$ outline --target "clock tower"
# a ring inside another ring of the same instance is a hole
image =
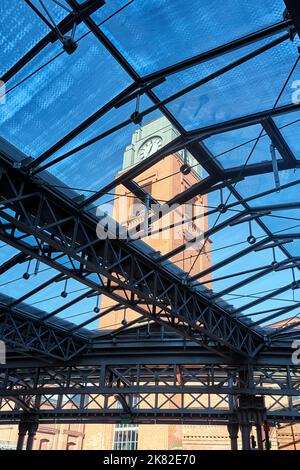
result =
[[[199,164],[185,149],[166,157],[136,177],[135,182],[159,204],[163,204],[200,181],[202,172]],[[103,449],[119,449],[118,442],[122,442],[122,449],[132,450],[135,448],[148,450],[155,449],[178,449],[182,448],[185,431],[185,426],[181,425],[110,425],[91,426],[91,435],[103,435]],[[179,231],[171,226],[175,220],[162,218],[159,222],[161,227],[172,227],[165,231],[155,230],[155,224],[141,236],[143,241],[148,244],[157,252],[166,253],[183,244],[195,236],[194,232],[198,229],[206,231],[208,227],[207,217],[202,215],[207,209],[207,196],[197,196],[187,203],[188,208],[180,206],[177,210],[177,215],[183,228]],[[177,137],[179,133],[164,116],[146,124],[134,132],[131,142],[126,148],[124,155],[122,168],[120,174],[147,158]],[[113,211],[113,218],[129,230],[139,224],[143,224],[150,214],[151,208],[148,208],[123,185],[119,185],[116,189]],[[193,274],[201,271],[210,266],[210,241],[200,253],[201,246],[194,246],[174,257],[171,261],[186,272]],[[132,310],[123,308],[109,313],[100,319],[99,328],[101,333],[120,328],[125,323],[137,319],[138,314]],[[112,304],[112,300],[103,296],[101,300],[101,311],[108,309]],[[187,174],[181,173],[181,167],[185,163],[191,167],[191,171]],[[182,225],[182,221],[189,219],[193,220],[191,224]],[[128,443],[125,442],[128,437]]]
[[[207,210],[207,195],[196,197],[164,216],[158,223],[154,223],[147,232],[139,234],[144,242],[148,244],[159,253],[164,254],[189,241],[208,229],[208,219],[204,214]],[[201,167],[190,153],[183,149],[166,157],[139,175],[134,180],[149,196],[162,205],[201,180]],[[178,132],[164,116],[146,124],[134,132],[131,143],[125,149],[122,168],[117,176],[147,158],[159,149],[172,141],[178,136]],[[144,203],[136,197],[122,184],[116,187],[113,211],[113,218],[129,231],[140,225],[143,229],[145,220],[151,215],[151,208],[147,209]],[[211,264],[210,249],[211,242],[209,240],[201,251],[202,244],[191,247],[170,260],[184,271],[192,275],[206,269]],[[100,328],[111,328],[111,325],[118,325],[122,319],[120,309],[100,319]],[[180,170],[185,162],[191,167],[190,174],[184,175]],[[126,310],[126,320],[136,318],[136,313]],[[104,297],[101,306],[105,308],[111,305],[111,300]],[[174,228],[167,228],[174,224],[178,225]],[[187,220],[192,222],[182,224]],[[210,280],[209,276],[206,280]]]
[[[124,154],[123,165],[123,170],[127,170],[141,161],[145,159],[172,141],[179,136],[178,132],[164,116],[148,123],[136,130],[132,137],[131,144],[127,146]],[[200,167],[190,153],[183,149],[176,154],[189,165],[193,167],[194,171],[201,176],[201,169]]]
[[[134,180],[151,198],[161,205],[166,203],[201,180],[202,176],[202,168],[190,153],[185,148],[166,157],[139,175]],[[188,242],[200,233],[208,229],[207,217],[203,215],[207,210],[207,196],[197,196],[176,210],[172,210],[157,223],[152,226],[148,236],[142,234],[142,239],[154,249],[160,253],[164,254],[183,244]],[[134,132],[131,142],[125,149],[122,168],[119,174],[127,171],[171,142],[178,136],[178,132],[164,116],[146,124]],[[113,218],[131,231],[141,223],[142,226],[151,213],[140,200],[130,193],[126,187],[119,185],[116,189],[117,196],[114,201]],[[171,260],[175,264],[186,272],[192,274],[200,272],[210,266],[210,240],[200,254],[201,244],[183,252]],[[188,174],[183,174],[180,169],[185,162],[191,169]],[[177,226],[172,229],[165,229],[173,224]],[[183,221],[191,221],[183,225]]]

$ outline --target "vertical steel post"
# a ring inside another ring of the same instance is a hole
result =
[[[39,424],[37,420],[35,419],[28,421],[28,436],[27,441],[26,450],[32,450],[35,436],[38,429]]]
[[[232,422],[229,421],[228,425],[227,423],[227,427],[230,439],[231,446],[231,450],[234,451],[238,450],[238,436],[239,424],[236,422]]]
[[[28,423],[22,419],[21,419],[18,426],[18,438],[16,450],[23,450],[24,442],[25,438],[28,428]]]
[[[257,424],[256,426],[257,436],[257,441],[258,449],[260,450],[264,450],[263,443],[262,429],[262,425],[261,424]]]

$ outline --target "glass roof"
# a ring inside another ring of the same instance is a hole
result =
[[[122,53],[126,59],[137,71],[141,75],[145,75],[177,62],[248,34],[281,20],[283,11],[283,2],[279,0],[273,1],[256,2],[232,0],[226,0],[221,3],[217,0],[206,0],[201,2],[194,0],[187,2],[180,0],[176,0],[171,3],[163,0],[155,0],[151,2],[141,0],[132,3],[123,14],[124,23],[121,29],[117,16],[105,25],[103,30]]]
[[[267,161],[271,161],[270,147],[271,141],[268,135],[263,131],[263,127],[260,125],[255,125],[208,138],[205,143],[217,160],[225,169],[233,167],[237,167],[245,165]],[[259,136],[261,136],[257,143],[256,142]]]
[[[250,1],[226,0],[184,1],[144,0],[118,1],[106,0],[105,4],[90,15],[96,26],[91,29],[81,20],[73,33],[77,48],[72,55],[64,51],[61,37],[54,36],[50,18],[37,0],[31,2],[47,22],[22,0],[2,0],[0,7],[1,76],[5,79],[5,102],[0,105],[1,136],[32,160],[33,174],[43,177],[41,169],[58,178],[56,188],[64,184],[88,198],[96,194],[94,203],[113,215],[111,205],[121,198],[141,199],[127,183],[117,193],[115,179],[135,167],[136,161],[124,169],[124,153],[133,148],[137,155],[142,147],[144,129],[164,117],[172,130],[163,143],[168,145],[182,135],[182,147],[171,153],[178,164],[156,178],[155,198],[162,204],[167,203],[165,187],[170,182],[177,184],[175,195],[182,205],[192,200],[203,209],[201,217],[206,221],[203,247],[191,255],[185,242],[177,245],[176,252],[165,250],[171,262],[184,263],[185,257],[198,261],[208,256],[212,265],[198,273],[190,266],[184,269],[192,278],[191,283],[205,285],[212,299],[224,291],[223,298],[243,315],[262,322],[269,316],[258,312],[284,308],[300,299],[298,289],[289,288],[277,295],[276,290],[300,278],[299,269],[292,264],[299,255],[300,209],[298,203],[300,176],[298,165],[300,154],[299,134],[300,118],[299,103],[293,102],[300,74],[299,38],[294,30],[277,30],[254,41],[247,39],[241,45],[218,54],[212,50],[283,21],[285,5],[282,0]],[[27,258],[1,274],[1,285],[6,295],[15,297],[17,285],[19,297],[26,296],[26,302],[49,313],[57,311],[57,318],[68,319],[78,325],[90,319],[87,328],[99,328],[93,312],[98,301],[95,295],[79,298],[75,308],[66,304],[88,291],[87,286],[69,278],[67,282],[67,299],[63,296],[65,277],[50,282],[59,272]],[[210,184],[203,194],[195,189],[192,199],[185,197],[186,183],[178,162],[186,163],[187,154],[194,159],[194,167],[201,165],[201,178],[195,172],[192,189],[208,178]],[[61,0],[60,5],[52,0],[44,1],[56,24],[68,17],[71,11],[68,2]],[[0,266],[20,252],[4,244],[0,249]],[[260,250],[251,249],[251,245],[265,239],[278,245]],[[149,188],[138,174],[130,177],[130,181]],[[58,262],[70,267],[70,259],[63,257]],[[142,134],[135,147],[134,137],[137,130]],[[268,269],[275,262],[285,269]],[[31,291],[45,283],[45,287],[29,296]],[[52,40],[40,45],[52,31]],[[36,239],[27,237],[27,242],[34,246]],[[141,115],[140,122],[133,118],[133,112]],[[276,162],[272,156],[271,145],[275,146]],[[192,59],[193,63],[185,65],[180,62]],[[34,54],[20,64],[26,54]],[[22,276],[31,272],[26,282]],[[285,312],[279,319],[289,318]],[[252,306],[254,299],[262,301]]]

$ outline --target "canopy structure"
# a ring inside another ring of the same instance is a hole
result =
[[[70,377],[82,385],[81,394],[124,394],[120,387],[129,387],[125,396],[148,394],[147,384],[139,383],[140,375],[157,382],[151,393],[168,393],[159,382],[177,380],[172,393],[191,394],[195,378],[198,393],[217,393],[235,397],[243,395],[280,395],[268,412],[271,420],[298,419],[299,365],[291,357],[300,333],[300,215],[299,186],[300,66],[299,61],[300,5],[294,0],[240,1],[182,1],[39,0],[1,1],[1,5],[0,172],[0,338],[5,342],[8,360],[2,370],[3,422],[20,419],[23,409],[38,412],[41,401],[34,383],[34,371],[43,367],[39,380],[60,394],[71,393]],[[201,179],[166,202],[162,196],[154,199],[158,213],[175,204],[183,206],[194,198],[207,195],[207,206],[202,214],[209,222],[192,266],[209,252],[211,265],[199,272],[183,271],[176,261],[189,257],[190,240],[167,252],[157,253],[145,240],[97,238],[96,228],[104,216],[107,205],[119,198],[116,188],[123,184],[127,198],[137,198],[147,208],[151,195],[136,181],[140,175],[168,157],[187,150],[201,170]],[[121,172],[124,152],[137,128],[164,116],[174,129],[174,139],[159,148],[147,158]],[[162,412],[162,421],[182,420],[183,408],[189,420],[224,422],[232,419],[236,405],[229,399],[229,410],[191,410],[184,404],[177,413]],[[112,311],[126,308],[138,313],[137,320],[117,324],[103,331],[98,320]],[[79,375],[77,367],[99,365],[100,350],[114,350],[113,363],[103,358],[102,381],[95,386],[94,370]],[[75,402],[74,420],[84,415],[86,419],[115,420],[106,405],[91,418],[85,401]],[[60,390],[48,377],[63,364],[73,369]],[[40,414],[40,419],[68,419],[61,405]],[[207,381],[207,365],[213,367],[223,385],[213,391]],[[124,343],[133,351],[137,367],[128,376],[124,351]],[[144,422],[143,411],[130,400],[124,412],[137,413],[137,421]],[[165,376],[144,367],[147,360],[161,371],[165,365],[172,366]],[[118,380],[107,381],[113,366],[122,369]],[[205,370],[200,381],[195,369],[196,357]],[[97,308],[104,297],[112,302],[106,310]],[[177,367],[185,378],[179,381]],[[272,394],[266,391],[273,384]],[[7,403],[14,403],[8,412]],[[233,375],[238,384],[231,383]]]

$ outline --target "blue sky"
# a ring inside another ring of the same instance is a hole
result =
[[[5,105],[0,106],[1,135],[29,156],[37,157],[131,83],[133,79],[91,34],[80,41],[75,55],[63,54],[30,78],[19,84],[24,78],[61,52],[60,42],[49,45],[27,66],[6,84],[8,93]],[[135,0],[121,13],[102,25],[102,30],[119,49],[129,63],[142,76],[250,33],[281,20],[285,6],[282,0],[249,1],[187,0]],[[171,103],[169,108],[185,129],[190,130],[273,107],[277,97],[298,55],[296,38],[294,43],[287,41],[257,58]],[[136,126],[132,124],[51,168],[51,172],[67,184],[85,190],[96,190],[112,180],[121,167],[125,147],[129,144]],[[2,0],[0,4],[0,19],[1,75],[49,31],[22,0]],[[217,160],[226,168],[245,164],[253,143],[246,143],[260,134],[260,125],[247,128],[209,138],[204,142],[215,155],[223,154]],[[171,76],[155,90],[161,100],[269,41],[269,39]],[[234,228],[229,228],[213,237],[213,263],[247,246],[248,226],[244,224]],[[109,113],[52,156],[50,160],[96,135],[127,119],[133,111],[134,103],[129,103]],[[0,280],[7,294],[14,296],[17,288],[19,294],[54,275],[53,270],[46,270],[26,283],[22,279],[6,285],[9,280],[19,277],[25,269],[18,267]],[[278,287],[292,280],[290,271],[282,271],[239,290],[234,294],[248,295]],[[275,119],[285,138],[298,157],[299,151],[299,123],[288,125],[299,118],[299,112]],[[272,254],[269,250],[234,263],[216,273],[216,277],[267,264],[272,261]],[[274,186],[273,174],[249,178],[236,185],[242,196],[246,197]],[[263,222],[273,230],[285,230],[300,223],[300,210],[275,215],[290,218],[264,217]],[[252,204],[294,201],[298,199],[298,186],[256,202]],[[268,136],[263,136],[248,163],[256,163],[270,159]],[[93,15],[97,24],[101,22],[127,2],[107,0],[106,5]],[[262,309],[285,306],[289,300],[300,298],[300,293],[291,291],[263,304]],[[291,103],[292,82],[300,78],[300,71],[298,65],[278,104],[282,105]],[[61,282],[30,301],[37,302],[46,297],[56,297],[62,289]],[[285,171],[280,174],[281,184],[300,178],[299,171]],[[51,1],[46,1],[57,22],[67,14]],[[36,305],[52,310],[62,302],[62,298],[54,298]],[[218,290],[245,277],[241,276],[230,281],[215,282],[214,289]],[[90,309],[96,299],[90,299],[78,306],[78,313]],[[15,251],[4,246],[0,251],[0,261],[4,260]],[[218,206],[220,193],[212,193],[209,198],[209,206]],[[225,298],[238,307],[252,298]],[[299,242],[295,241],[288,247],[295,257],[299,252]],[[76,39],[87,32],[86,26],[79,25],[76,35]],[[140,109],[147,109],[152,103],[143,96]],[[254,224],[253,231],[256,237],[262,237],[263,231]],[[72,280],[68,288],[75,291],[82,287]],[[156,118],[161,114],[157,111],[148,116],[146,121]],[[223,248],[233,243],[240,243],[237,247]],[[229,151],[233,147],[244,144],[238,150]],[[277,250],[276,257],[282,260],[282,254]],[[221,217],[220,221],[233,214],[229,213]],[[63,314],[67,316],[77,313],[73,311]],[[210,225],[216,221],[212,216]]]

